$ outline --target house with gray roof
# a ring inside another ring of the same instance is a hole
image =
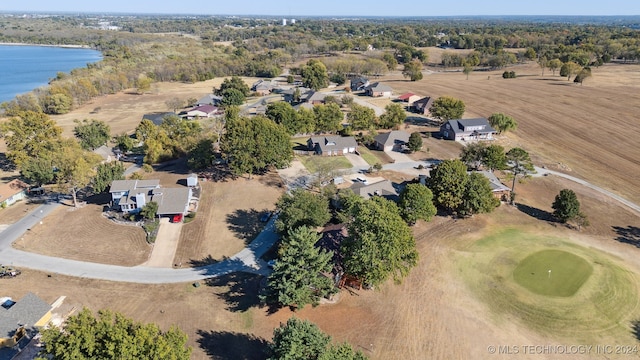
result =
[[[310,96],[308,97],[306,101],[311,104],[313,105],[317,105],[324,104],[325,102],[325,98],[328,94],[317,92],[312,92]]]
[[[195,105],[198,106],[202,105],[206,105],[219,106],[222,100],[222,96],[218,96],[213,94],[208,94],[197,100],[197,101]]]
[[[464,119],[450,120],[444,123],[440,128],[440,133],[443,139],[459,141],[476,140],[492,140],[494,134],[497,134],[497,130],[493,129],[486,118],[476,118],[474,119]]]
[[[252,85],[251,90],[263,96],[271,93],[273,89],[273,85],[272,85],[271,81],[267,81],[262,79],[260,79]]]
[[[364,88],[366,96],[367,95],[373,97],[391,97],[393,91],[391,87],[385,84],[379,82],[375,82]]]
[[[218,107],[211,105],[200,105],[192,108],[188,110],[182,111],[179,115],[183,118],[189,119],[200,118],[209,118],[221,113]]]
[[[22,336],[19,335],[21,331],[44,327],[50,320],[52,307],[39,297],[32,293],[28,293],[20,300],[15,302],[8,298],[3,298],[4,301],[0,305],[0,348],[7,347],[13,347]]]
[[[357,77],[350,80],[350,87],[351,91],[358,91],[363,90],[368,86],[370,85],[369,81],[367,78],[363,77]]]
[[[151,121],[155,125],[159,126],[163,123],[165,118],[171,116],[176,116],[178,115],[173,112],[157,112],[153,113],[144,114],[141,120],[147,120]]]
[[[345,137],[330,135],[319,136],[311,137],[307,142],[308,150],[314,152],[319,155],[326,156],[343,155],[349,153],[355,153],[357,149],[357,143],[354,137]]]
[[[489,181],[492,192],[495,197],[502,201],[508,201],[510,198],[511,190],[512,189],[505,185],[496,177],[494,173],[487,171],[476,171],[486,177]]]
[[[190,201],[192,197],[192,191],[190,187],[172,188],[162,188],[159,184],[159,180],[116,180],[111,183],[110,192],[112,199],[112,206],[119,208],[123,213],[138,213],[148,202],[156,202],[158,205],[157,215],[161,216],[171,216],[180,215],[184,216],[188,213]]]
[[[362,182],[355,182],[350,188],[354,193],[358,195],[367,200],[374,196],[381,196],[389,200],[396,202],[399,200],[399,192],[390,180],[385,180],[371,184],[366,184]]]
[[[374,144],[377,149],[383,151],[399,151],[408,143],[410,135],[406,132],[401,130],[394,130],[394,131],[383,133],[381,133],[374,138]]]

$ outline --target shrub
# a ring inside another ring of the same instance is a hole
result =
[[[516,73],[513,71],[505,71],[504,73],[503,71],[502,77],[506,79],[515,78],[517,77]]]
[[[143,171],[147,173],[149,173],[153,172],[153,168],[152,166],[148,164],[144,164],[142,167]]]

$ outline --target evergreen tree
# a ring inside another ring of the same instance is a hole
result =
[[[412,152],[416,152],[421,150],[423,146],[423,141],[420,133],[418,132],[414,132],[410,135],[409,140],[407,146]]]
[[[101,193],[105,191],[111,184],[115,180],[124,180],[124,175],[125,169],[123,163],[119,162],[111,162],[109,163],[105,163],[99,164],[96,170],[96,174],[93,180],[93,190],[97,193]]]
[[[553,215],[563,223],[578,218],[580,211],[580,204],[574,191],[567,189],[562,189],[556,197],[552,205],[553,210]]]
[[[444,209],[450,212],[457,210],[464,200],[464,194],[467,187],[468,178],[466,165],[456,158],[455,160],[445,160],[433,168],[427,181],[427,185],[433,193],[435,205]]]
[[[261,297],[264,302],[281,306],[287,306],[302,310],[306,304],[318,305],[321,298],[330,296],[338,291],[334,286],[333,279],[324,275],[332,270],[332,253],[314,246],[322,236],[306,226],[301,226],[288,231],[282,240],[278,258],[273,271],[268,277],[265,292]]]
[[[331,214],[329,210],[329,203],[328,199],[319,194],[315,194],[301,188],[297,188],[288,193],[286,193],[281,196],[276,205],[280,212],[276,223],[276,227],[280,233],[284,234],[291,230],[301,226],[306,226],[313,227],[324,226],[331,218]]]

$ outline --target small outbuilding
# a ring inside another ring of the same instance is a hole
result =
[[[187,177],[187,186],[190,187],[196,187],[198,184],[198,178],[197,174],[193,173]]]

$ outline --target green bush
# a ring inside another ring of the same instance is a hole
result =
[[[502,77],[506,79],[515,78],[517,77],[516,73],[513,71],[505,71],[504,73],[503,71]]]

